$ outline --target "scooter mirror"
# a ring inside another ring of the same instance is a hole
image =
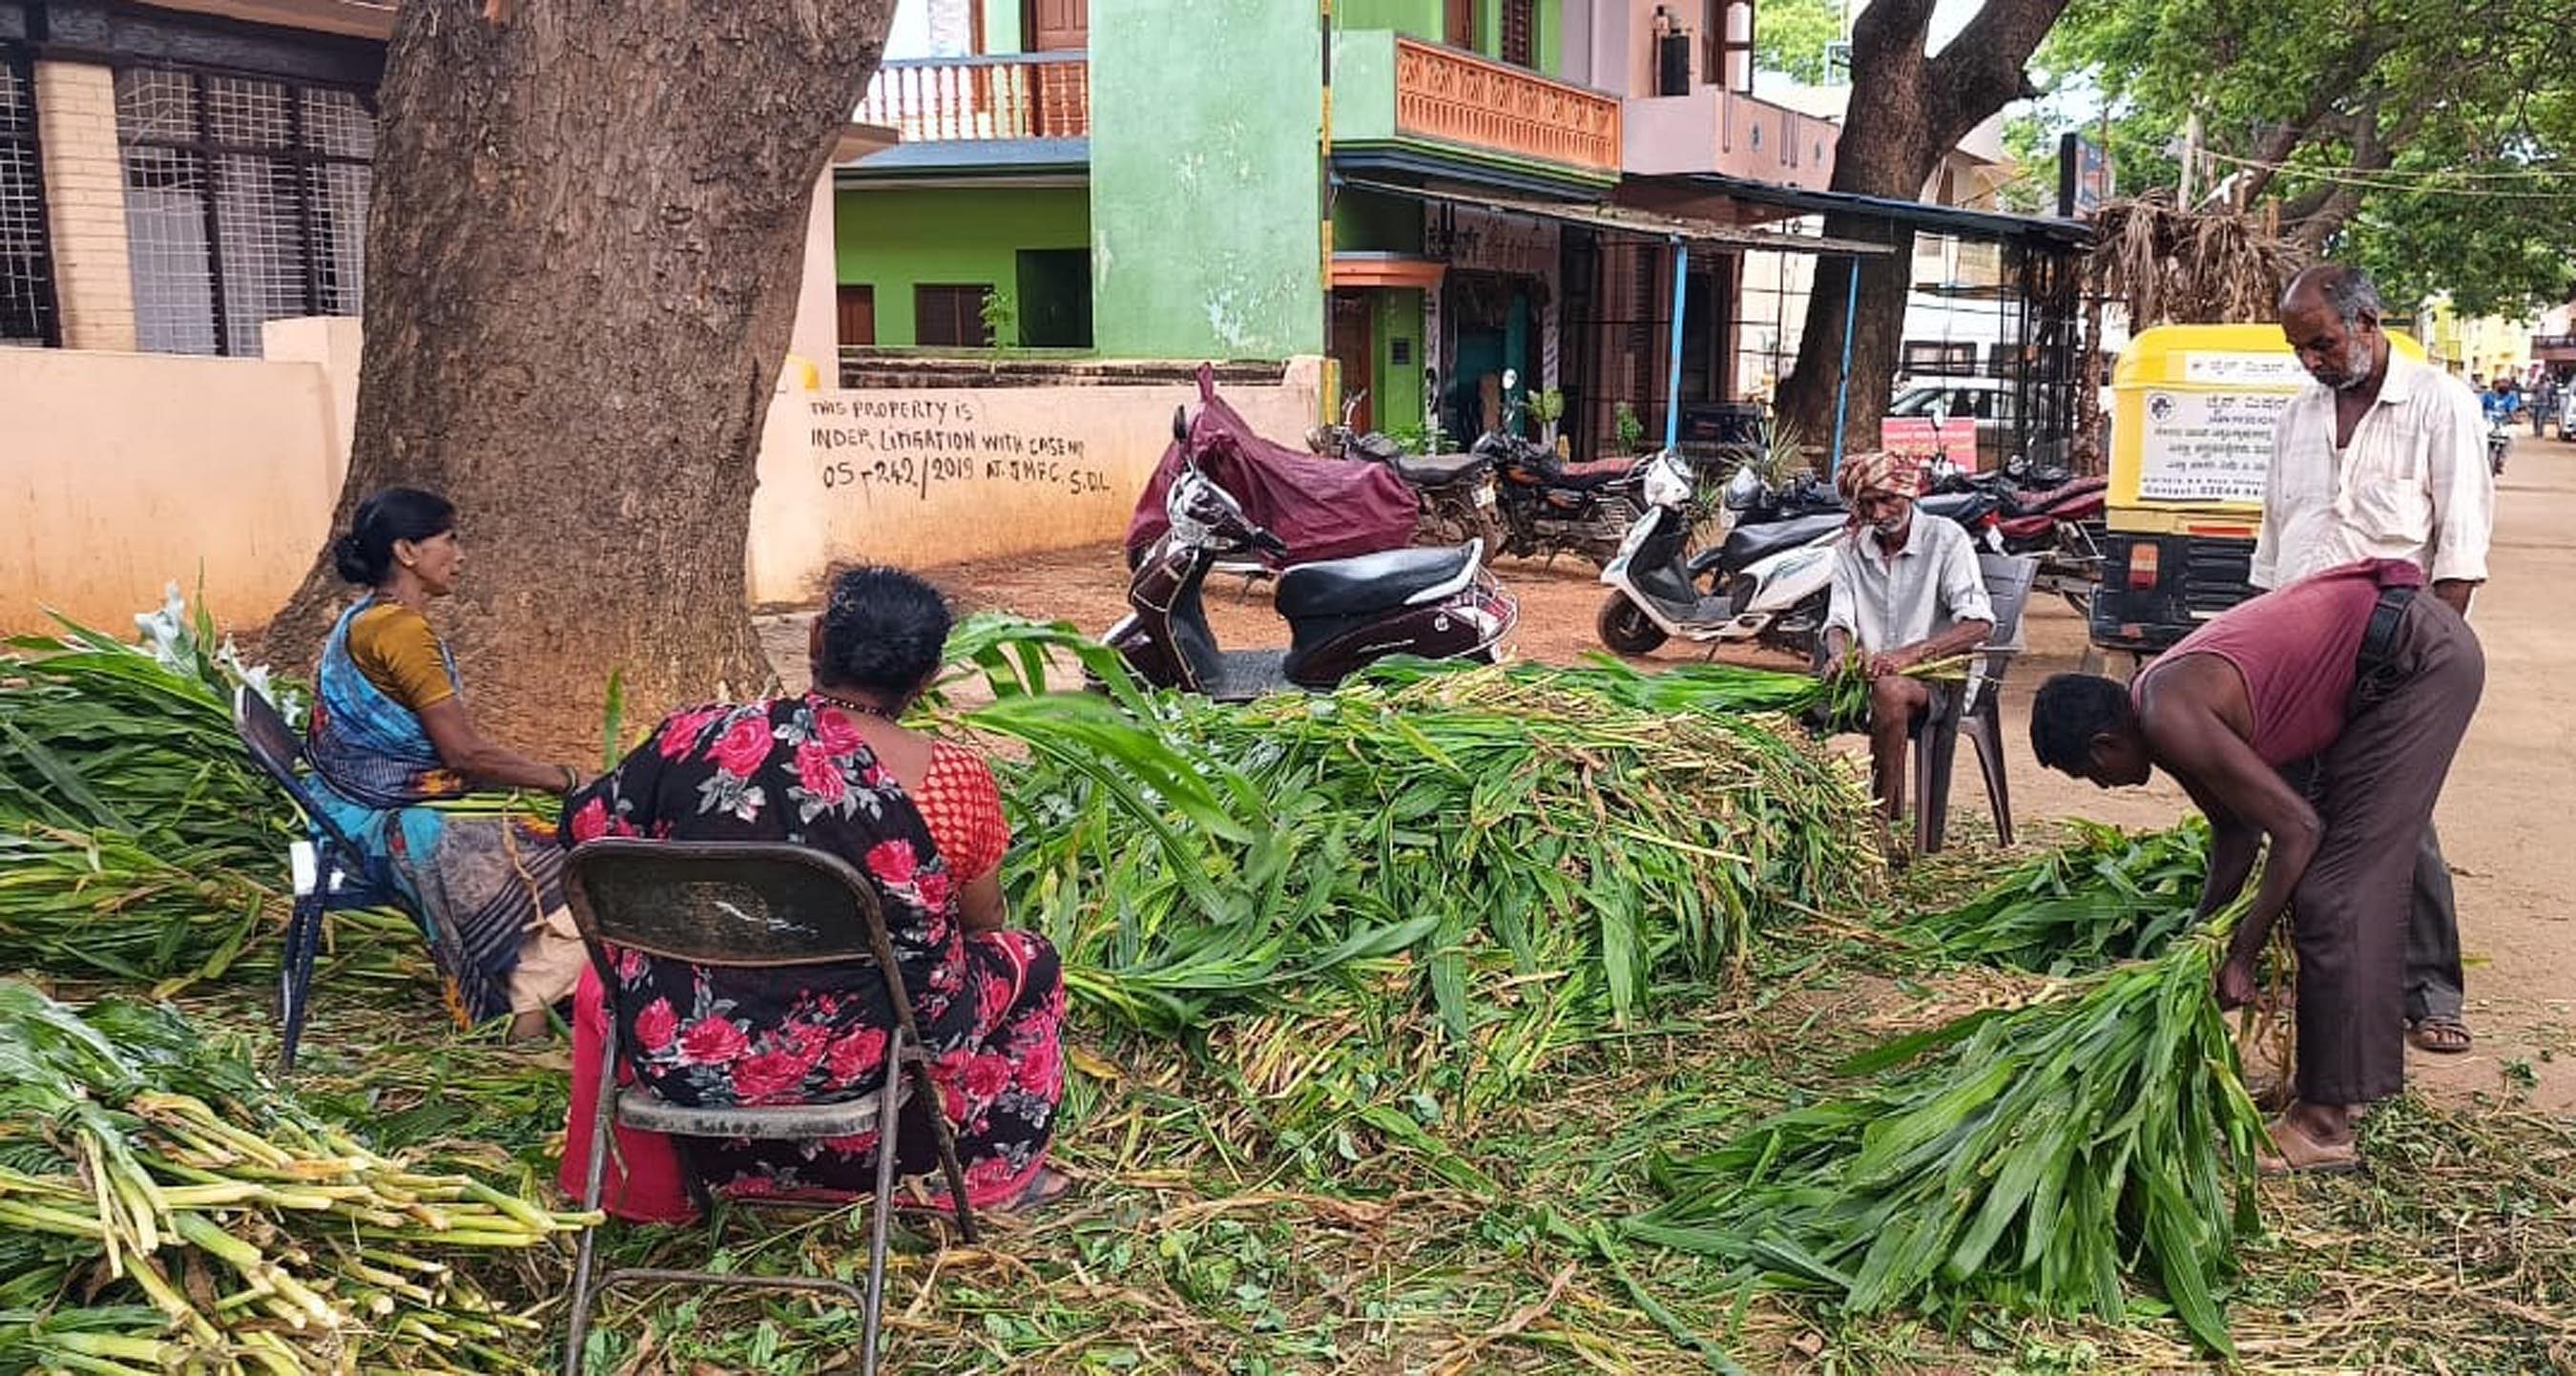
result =
[[[1172,433],[1175,441],[1185,443],[1188,437],[1189,429],[1185,406],[1176,406],[1172,424]]]
[[[1501,386],[1505,392],[1509,392],[1517,387],[1519,378],[1516,370],[1511,368],[1505,368],[1501,375]]]

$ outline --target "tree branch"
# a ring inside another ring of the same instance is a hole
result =
[[[2331,64],[2319,71],[2311,84],[2309,100],[2298,116],[2266,133],[2253,150],[2250,160],[2259,165],[2247,168],[2248,180],[2241,194],[2241,203],[2250,205],[2268,189],[2283,163],[2303,144],[2321,131],[2345,128],[2346,122],[2335,109],[2338,102],[2398,47],[2396,39],[2383,29],[2379,38],[2358,37]]]
[[[2355,114],[2353,159],[2347,173],[2369,173],[2387,170],[2421,127],[2424,119],[2422,107],[2409,107],[2391,128],[2383,132],[2379,126],[2380,94],[2374,93],[2362,111]],[[2371,188],[2346,181],[2325,184],[2323,199],[2305,215],[2292,222],[2286,237],[2317,254],[2350,220]]]
[[[1956,145],[1969,131],[2014,100],[2038,96],[2024,67],[2066,7],[2069,0],[1988,0],[1976,15],[1926,66],[1926,111],[1932,141],[1945,150]]]

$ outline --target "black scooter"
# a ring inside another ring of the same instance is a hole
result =
[[[1220,701],[1245,701],[1276,690],[1328,690],[1370,662],[1397,655],[1491,661],[1517,623],[1517,603],[1483,567],[1481,540],[1449,549],[1411,548],[1289,566],[1278,575],[1272,603],[1290,627],[1287,649],[1221,650],[1206,618],[1202,597],[1204,578],[1222,556],[1257,549],[1285,556],[1286,544],[1250,520],[1239,501],[1199,470],[1194,460],[1173,480],[1165,499],[1170,528],[1145,551],[1131,578],[1127,599],[1132,610],[1103,637],[1144,682],[1201,694]],[[1187,441],[1186,413],[1175,412],[1175,436]]]

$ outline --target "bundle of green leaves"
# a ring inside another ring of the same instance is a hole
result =
[[[2057,976],[2095,970],[2120,961],[2151,958],[2195,923],[2207,866],[2208,826],[2196,817],[2163,832],[2129,833],[2107,825],[2072,821],[2073,840],[2018,866],[1961,907],[1917,919],[1909,926],[1950,958]]]
[[[87,1372],[517,1369],[507,1348],[526,1344],[541,1325],[495,1305],[454,1263],[465,1256],[546,1246],[583,1223],[468,1174],[385,1158],[303,1106],[165,1007],[109,999],[78,1013],[17,981],[0,980],[0,1351],[0,1366]]]

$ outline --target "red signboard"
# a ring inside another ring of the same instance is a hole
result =
[[[1930,457],[1941,453],[1964,470],[1978,467],[1975,419],[1968,416],[1952,416],[1936,428],[1929,416],[1885,417],[1881,423],[1881,447],[1887,451]]]

